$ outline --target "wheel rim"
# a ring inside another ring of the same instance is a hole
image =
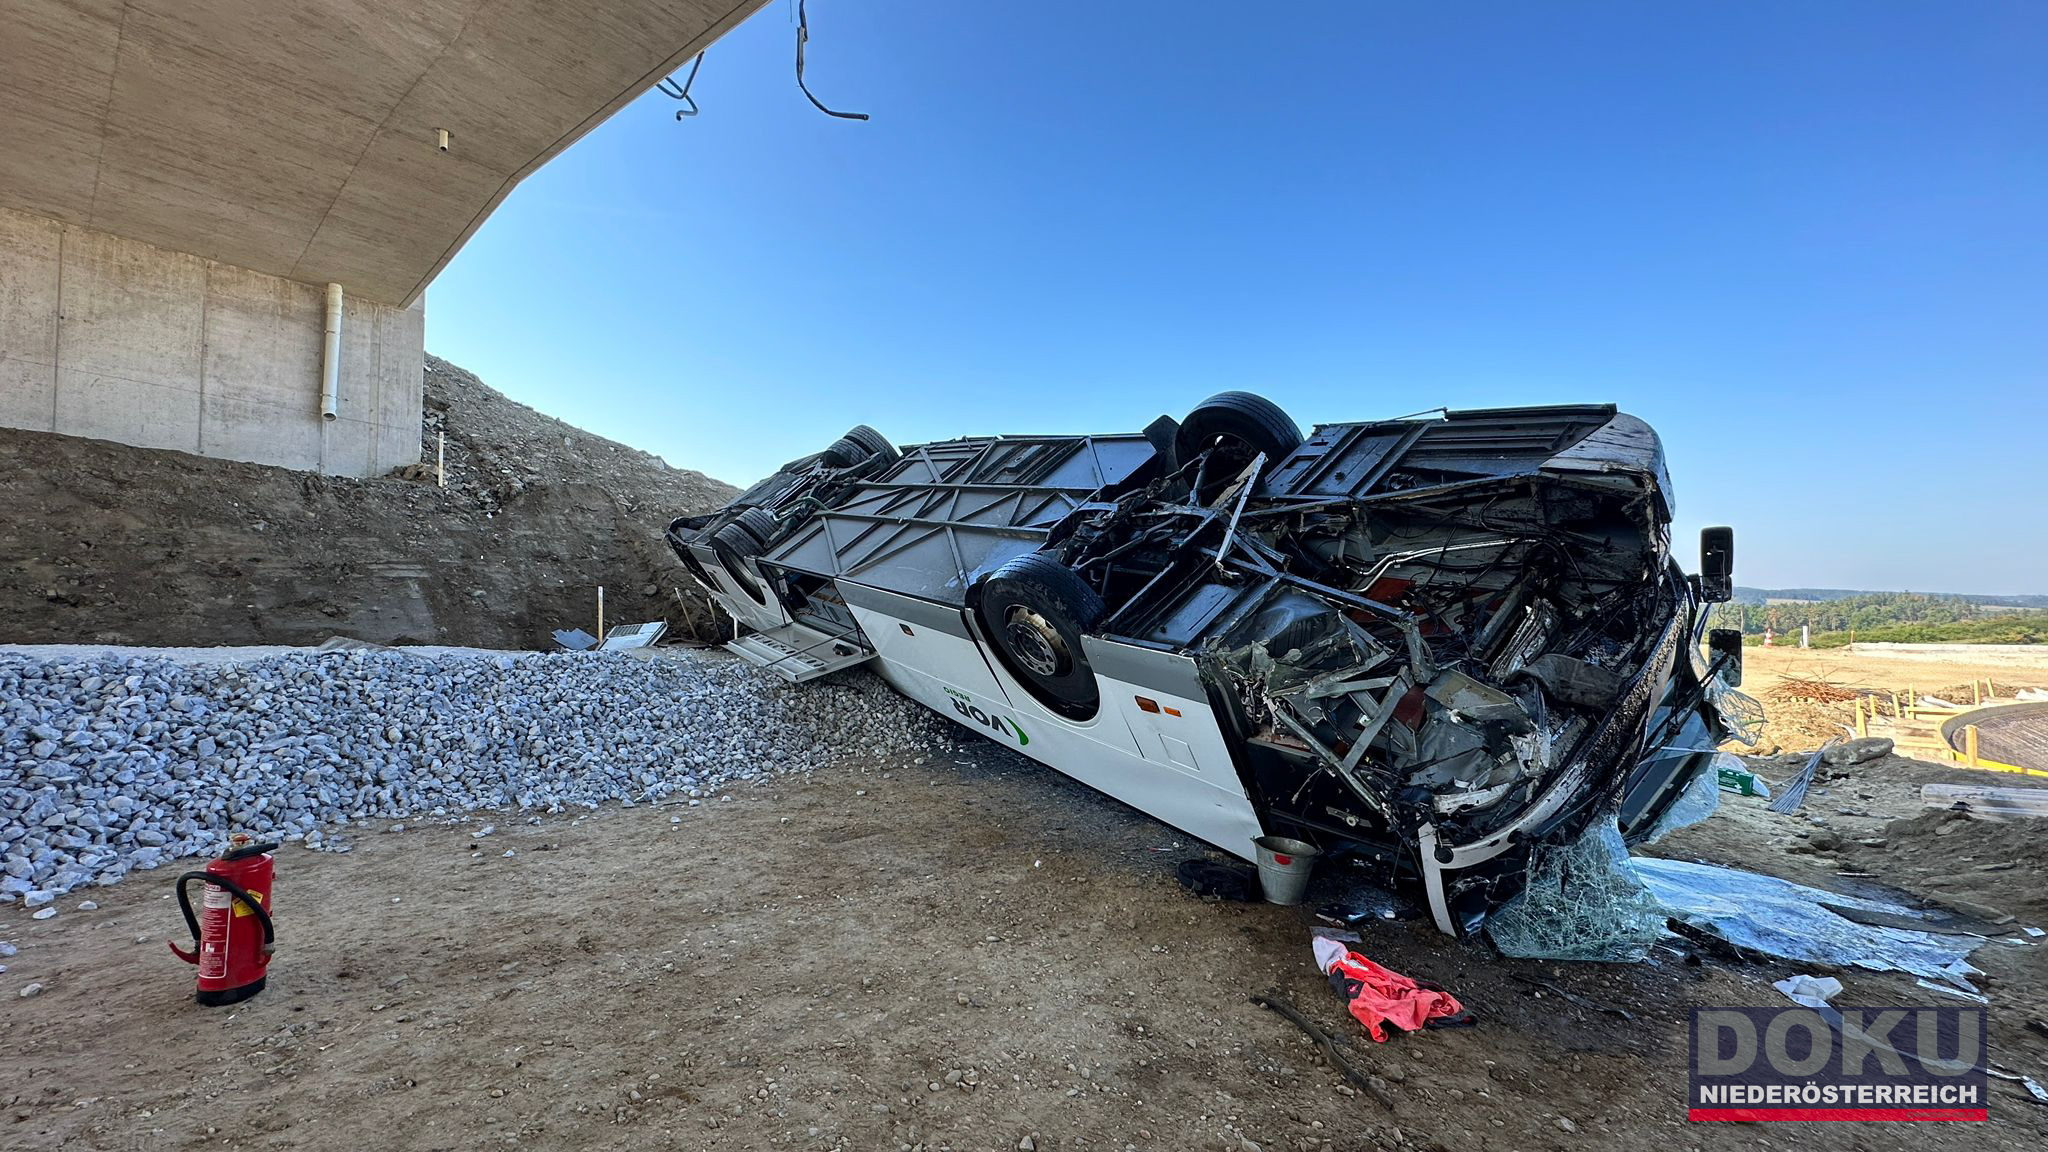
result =
[[[1064,639],[1043,615],[1025,606],[1012,606],[1006,615],[1005,636],[1009,648],[1018,661],[1033,674],[1042,677],[1057,677],[1071,664]]]

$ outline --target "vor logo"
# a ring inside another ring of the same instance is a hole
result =
[[[999,715],[993,715],[950,692],[954,708],[961,716],[1004,736],[1014,738],[1020,746],[1028,745],[1029,737],[1015,722]]]

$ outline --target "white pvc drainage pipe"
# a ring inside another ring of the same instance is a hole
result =
[[[321,415],[324,420],[334,420],[337,415],[340,367],[340,341],[344,304],[343,288],[337,283],[329,283],[327,287],[325,329],[321,384]]]

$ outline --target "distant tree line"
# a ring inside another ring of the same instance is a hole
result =
[[[1893,643],[2048,644],[2048,612],[2007,612],[1988,618],[1962,621],[1901,624],[1876,628],[1814,633],[1811,637],[1814,648],[1842,647],[1851,641]],[[1761,637],[1749,637],[1749,643],[1759,642]],[[1796,643],[1796,631],[1789,642]]]
[[[1840,600],[1869,596],[1875,594],[1867,590],[1820,588],[1795,588],[1769,589],[1738,586],[1734,589],[1735,600],[1742,603],[1760,605],[1769,600]],[[2008,594],[2004,595],[1982,594],[1922,593],[1937,599],[1959,600],[1981,605],[2048,609],[2048,594]]]
[[[1803,624],[1815,632],[1873,632],[1902,625],[1946,625],[1983,620],[2040,625],[2040,618],[2030,611],[1994,610],[1959,596],[1939,596],[1899,592],[1878,592],[1831,599],[1800,602],[1758,603],[1731,602],[1717,606],[1712,613],[1712,627],[1737,628],[1749,635],[1761,634],[1767,628],[1779,634],[1795,634]]]

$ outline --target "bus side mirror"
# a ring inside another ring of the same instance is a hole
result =
[[[1709,603],[1724,603],[1733,599],[1733,560],[1734,536],[1732,528],[1724,526],[1714,526],[1701,529],[1701,564],[1699,581],[1702,600]]]
[[[1742,681],[1743,635],[1739,629],[1727,629],[1717,628],[1710,630],[1708,643],[1710,660],[1719,662],[1719,678],[1730,687],[1739,687]]]

